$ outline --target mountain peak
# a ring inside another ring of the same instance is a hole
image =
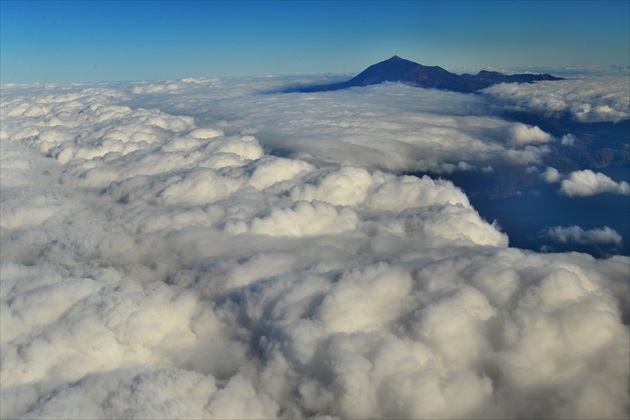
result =
[[[387,82],[402,82],[425,88],[432,88],[467,93],[474,92],[497,83],[519,83],[543,80],[560,80],[550,75],[505,75],[501,73],[489,71],[482,71],[475,75],[466,74],[458,75],[450,72],[438,66],[426,66],[401,58],[397,54],[388,59],[370,66],[365,70],[350,80],[344,82],[328,85],[289,89],[288,91],[314,92],[344,89],[351,87],[372,85]]]

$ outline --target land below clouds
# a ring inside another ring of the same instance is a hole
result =
[[[410,173],[417,176],[427,175],[449,179],[467,194],[473,205],[485,219],[498,221],[504,231],[509,234],[511,246],[527,249],[563,252],[571,251],[586,252],[599,257],[606,257],[612,254],[630,255],[630,201],[626,195],[603,194],[595,197],[569,198],[559,193],[557,184],[549,184],[544,181],[539,171],[527,171],[521,166],[494,164],[491,172],[471,171],[458,171],[438,174],[430,172]],[[630,121],[585,123],[576,121],[567,115],[552,117],[523,112],[504,112],[503,118],[539,127],[559,139],[571,136],[570,144],[555,142],[550,145],[550,153],[543,157],[542,167],[552,167],[564,173],[587,169],[603,173],[616,180],[630,182]],[[603,223],[622,234],[622,244],[549,243],[549,239],[538,234],[548,226],[578,225],[588,229],[600,228]]]

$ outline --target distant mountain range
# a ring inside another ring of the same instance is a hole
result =
[[[431,88],[468,93],[473,92],[500,83],[529,83],[544,80],[564,80],[548,74],[524,74],[506,75],[498,72],[488,71],[480,71],[477,75],[467,74],[456,75],[438,66],[425,66],[399,57],[394,56],[388,60],[372,65],[349,81],[333,84],[289,88],[286,92],[315,92],[339,90],[359,86],[366,86],[388,82],[400,82],[412,84],[424,88]]]

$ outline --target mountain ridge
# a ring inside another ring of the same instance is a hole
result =
[[[388,82],[398,82],[409,83],[419,87],[446,90],[465,93],[471,93],[499,83],[530,83],[543,80],[564,80],[548,74],[520,74],[508,75],[498,72],[482,70],[475,75],[465,73],[461,75],[450,72],[438,66],[425,66],[395,55],[387,60],[372,65],[348,81],[333,84],[297,87],[289,89],[285,92],[315,92],[339,90],[354,87],[366,86]]]

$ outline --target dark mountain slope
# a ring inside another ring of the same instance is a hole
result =
[[[471,81],[478,82],[486,85],[487,86],[500,83],[531,83],[535,81],[554,80],[562,80],[564,79],[547,74],[523,74],[507,75],[497,72],[484,70],[479,72],[477,75],[466,74],[462,74],[461,77]]]
[[[395,56],[387,60],[371,66],[346,83],[349,86],[364,86],[382,83],[388,81],[398,81],[412,83],[421,87],[443,89],[464,92],[471,92],[485,87],[482,83],[472,80],[465,79],[442,68],[437,66],[425,66]]]
[[[334,84],[299,87],[288,89],[287,92],[314,92],[339,90],[359,86],[366,86],[388,82],[400,82],[412,84],[424,88],[432,88],[467,93],[479,90],[497,83],[508,82],[531,82],[539,80],[561,80],[549,75],[522,74],[518,75],[506,75],[496,72],[481,71],[476,75],[465,74],[457,75],[437,66],[426,66],[394,56],[387,60],[373,65],[348,81]]]

